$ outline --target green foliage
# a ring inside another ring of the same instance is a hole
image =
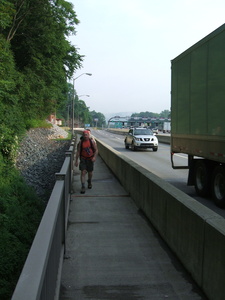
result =
[[[42,203],[35,194],[25,183],[12,164],[5,160],[1,154],[0,155],[0,223],[0,299],[9,299],[12,292],[18,279],[36,231],[42,215],[44,207]]]
[[[3,136],[1,143],[4,148],[0,148],[0,152],[7,157],[11,157],[10,149],[13,149],[12,143],[16,136],[20,137],[26,129],[30,127],[31,119],[44,119],[61,105],[65,103],[68,89],[67,80],[74,72],[74,70],[81,67],[82,57],[74,46],[70,44],[67,38],[70,34],[75,34],[75,27],[79,22],[73,9],[72,4],[64,0],[53,1],[45,0],[24,0],[20,2],[9,0],[2,0],[0,4],[0,124],[5,124],[0,129]],[[6,147],[6,142],[10,142],[10,145]]]
[[[96,126],[96,123],[97,123],[97,126],[100,127],[105,126],[106,122],[105,117],[102,113],[93,111],[90,112],[91,116],[91,125],[92,127]],[[98,121],[96,122],[95,119],[98,119]]]
[[[74,104],[74,115],[75,125],[78,125],[78,122],[80,127],[85,127],[85,124],[91,124],[91,126],[96,126],[96,121],[94,121],[94,119],[98,119],[97,126],[101,127],[105,126],[106,122],[105,117],[102,113],[93,111],[89,111],[89,107],[87,107],[85,101],[78,98],[77,94],[75,97]],[[68,96],[65,103],[59,107],[58,106],[57,115],[58,117],[63,119],[65,124],[66,122],[68,126],[68,119],[72,120],[72,103],[73,91],[73,87],[69,82],[68,85],[68,89],[69,91]]]
[[[15,67],[14,61],[13,54],[10,48],[10,43],[6,41],[6,40],[3,35],[0,34],[0,99],[4,99],[4,100],[9,97],[10,99],[14,97],[12,97],[12,92],[14,91],[15,87],[15,82],[17,74]]]
[[[0,144],[1,154],[6,157],[13,161],[16,155],[16,152],[18,144],[18,140],[14,134],[13,130],[12,130],[4,125],[5,124],[0,124]]]
[[[72,13],[70,5],[64,5],[66,1],[59,1],[50,3],[46,0],[36,1],[29,1],[30,10],[35,11],[35,16],[29,12],[24,18],[11,42],[14,53],[16,64],[19,70],[23,75],[18,85],[20,93],[20,100],[24,112],[30,113],[30,108],[32,108],[33,116],[42,118],[47,114],[54,112],[57,104],[64,100],[67,88],[67,78],[74,69],[81,66],[81,58],[78,54],[76,49],[71,45],[65,37],[72,29],[71,25],[67,26],[67,22],[73,25],[77,23],[74,12]],[[21,16],[26,13],[21,11]],[[68,21],[66,15],[66,14],[68,14]]]
[[[37,119],[39,120],[34,119],[30,119],[25,121],[27,130],[28,129],[33,128],[51,128],[52,126],[52,124],[47,122],[46,120],[41,120]]]
[[[27,186],[13,165],[19,140],[29,128],[51,126],[37,120],[44,120],[50,114],[67,101],[67,78],[71,77],[76,69],[81,68],[82,57],[74,46],[69,43],[68,36],[75,33],[75,27],[79,22],[73,9],[72,4],[64,0],[25,0],[21,1],[7,0],[0,0],[0,7],[0,242],[0,299],[9,299],[19,275],[43,212],[43,207],[33,191]]]
[[[171,118],[171,111],[167,110],[165,110],[160,113],[160,117],[165,118]]]
[[[78,54],[77,49],[68,42],[67,38],[71,33],[75,33],[75,27],[79,22],[71,4],[63,0],[58,1],[40,0],[25,0],[21,2],[9,0],[2,0],[0,4],[0,125],[0,153],[9,159],[13,159],[18,137],[22,136],[25,130],[33,126],[37,127],[33,120],[43,119],[58,107],[61,103],[65,104],[68,87],[66,78],[73,75],[75,69],[81,67],[82,56]]]
[[[23,261],[26,256],[26,250],[23,244],[12,234],[6,229],[1,226],[0,237],[1,241],[0,246],[0,296],[2,300],[6,299],[6,300],[10,299],[11,294],[16,284],[22,266],[21,261]],[[8,262],[13,262],[11,264]]]
[[[79,124],[84,126],[84,124],[90,123],[91,119],[89,111],[89,109],[86,105],[86,104],[83,100],[79,100],[78,97],[75,102],[75,117],[79,120]]]
[[[146,112],[134,113],[130,116],[133,117],[137,117],[152,118],[170,118],[170,112],[169,110],[165,110],[160,113],[155,113],[146,111]]]
[[[2,30],[9,26],[12,22],[13,15],[15,14],[15,10],[14,9],[13,4],[6,0],[1,0],[0,5],[0,27]],[[0,32],[1,34],[1,30]]]

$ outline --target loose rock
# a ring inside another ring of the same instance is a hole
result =
[[[28,131],[26,135],[23,139],[20,145],[16,161],[16,166],[19,170],[21,174],[24,178],[27,184],[33,187],[37,195],[45,201],[48,200],[55,183],[55,173],[59,172],[64,161],[65,157],[65,153],[68,149],[70,145],[70,140],[54,140],[60,138],[65,138],[69,135],[66,131],[54,124],[53,127],[49,129],[42,128],[32,129]]]

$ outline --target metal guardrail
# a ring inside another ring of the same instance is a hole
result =
[[[74,138],[71,143],[69,150],[65,152],[66,157],[59,173],[56,173],[56,181],[43,216],[33,242],[19,279],[11,300],[23,300],[27,299],[32,300],[43,300],[58,299],[60,290],[61,272],[65,250],[65,242],[68,219],[69,205],[71,198],[73,174],[75,147],[76,143]]]
[[[66,157],[59,173],[56,173],[56,182],[55,184],[35,237],[14,292],[11,300],[22,300],[26,299],[33,300],[43,300],[58,299],[60,290],[61,274],[61,270],[63,262],[63,258],[66,251],[65,239],[66,237],[69,209],[69,204],[71,199],[74,162],[74,158],[76,142],[74,138],[71,143],[69,150],[65,152]]]

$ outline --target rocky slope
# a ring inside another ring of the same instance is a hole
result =
[[[18,153],[16,163],[16,167],[20,170],[21,174],[24,178],[28,185],[32,186],[35,190],[37,195],[45,201],[47,201],[50,195],[54,185],[55,181],[55,173],[59,172],[65,158],[65,151],[69,148],[70,140],[54,140],[60,138],[66,138],[68,134],[66,131],[54,124],[51,129],[39,128],[30,130],[21,142]]]

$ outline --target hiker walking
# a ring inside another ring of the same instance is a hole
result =
[[[77,149],[75,165],[77,168],[78,164],[78,159],[80,159],[79,168],[81,172],[80,178],[81,180],[81,191],[80,191],[82,194],[85,193],[85,179],[87,172],[88,174],[88,188],[91,189],[92,187],[92,178],[94,166],[94,162],[95,162],[98,151],[96,142],[91,138],[89,136],[89,132],[88,130],[84,130],[81,138],[78,144]]]

